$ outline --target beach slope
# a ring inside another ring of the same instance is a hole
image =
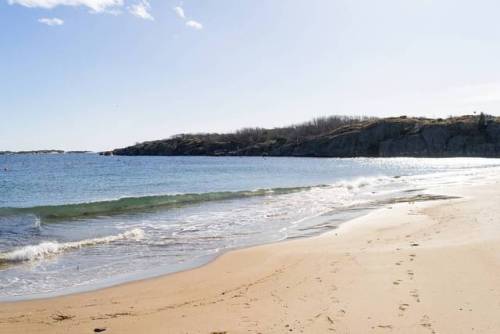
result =
[[[391,205],[344,224],[338,229],[322,236],[233,251],[198,269],[158,278],[135,282],[97,291],[50,299],[0,304],[0,333],[90,333],[101,331],[107,333],[382,333],[500,333],[500,188],[497,182],[488,186],[465,186],[440,193],[462,197],[457,199]]]

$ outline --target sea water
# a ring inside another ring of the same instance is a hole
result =
[[[0,300],[12,300],[50,296],[82,291],[190,268],[206,262],[225,251],[231,249],[313,235],[334,229],[338,224],[378,207],[392,199],[429,192],[437,193],[451,184],[486,182],[500,171],[500,160],[472,158],[434,159],[392,158],[321,159],[311,158],[213,157],[106,157],[93,154],[0,155]]]

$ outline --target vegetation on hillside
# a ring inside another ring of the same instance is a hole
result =
[[[354,157],[359,156],[500,156],[500,122],[498,118],[482,114],[441,119],[401,117],[383,118],[339,116],[321,117],[301,124],[271,129],[257,128],[246,128],[230,133],[214,133],[180,134],[167,139],[145,142],[121,149],[117,149],[106,154],[127,155],[232,155],[255,156],[263,155],[278,156]]]

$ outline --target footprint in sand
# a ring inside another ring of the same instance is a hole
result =
[[[410,304],[403,303],[405,304],[400,304],[399,309],[399,310],[404,311],[406,311],[408,309],[409,305]]]
[[[408,309],[410,305],[405,303],[401,304],[400,304],[398,308],[401,312],[400,314],[399,312],[399,316],[401,317],[404,316],[404,312]]]
[[[430,333],[435,334],[436,334],[436,331],[433,329],[431,321],[429,317],[430,316],[424,315],[421,319],[420,325],[425,328],[429,330]]]
[[[336,304],[340,303],[340,300],[337,298],[333,296],[330,297],[331,302]]]
[[[401,312],[400,314],[399,312],[399,316],[401,317],[403,316],[405,311],[409,308],[410,305],[405,303],[401,304],[400,304],[398,308]]]
[[[414,276],[414,272],[411,270],[407,270],[407,273],[410,278],[410,280],[413,280]]]
[[[57,313],[52,315],[51,317],[55,322],[59,322],[61,321],[73,319],[75,317],[74,315],[64,314],[60,312]]]
[[[415,302],[420,302],[419,294],[417,289],[414,289],[410,291],[410,296],[414,298],[417,301]]]
[[[376,327],[383,329],[387,329],[392,330],[393,326],[391,325],[379,325]]]

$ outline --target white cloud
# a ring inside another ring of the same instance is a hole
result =
[[[202,30],[203,28],[202,22],[201,24],[200,22],[193,20],[188,20],[186,16],[184,10],[181,6],[182,6],[182,2],[181,4],[173,8],[174,11],[178,17],[182,20],[186,20],[185,23],[186,26],[193,29],[198,30]]]
[[[45,24],[49,26],[59,26],[64,24],[64,22],[62,19],[56,18],[41,18],[37,20],[40,23]]]
[[[15,4],[31,8],[44,8],[48,9],[53,8],[59,6],[84,6],[90,8],[94,12],[104,12],[113,8],[123,6],[123,0],[8,0],[8,3],[12,5]]]
[[[187,26],[196,30],[201,30],[203,29],[203,25],[199,22],[192,20],[190,20],[186,22],[186,26]]]
[[[186,18],[185,13],[182,7],[178,6],[174,7],[174,10],[176,14],[179,18],[184,19]]]
[[[149,13],[150,7],[150,5],[148,1],[144,0],[140,1],[142,2],[132,5],[128,8],[130,13],[137,17],[148,20],[154,20],[153,16]]]

